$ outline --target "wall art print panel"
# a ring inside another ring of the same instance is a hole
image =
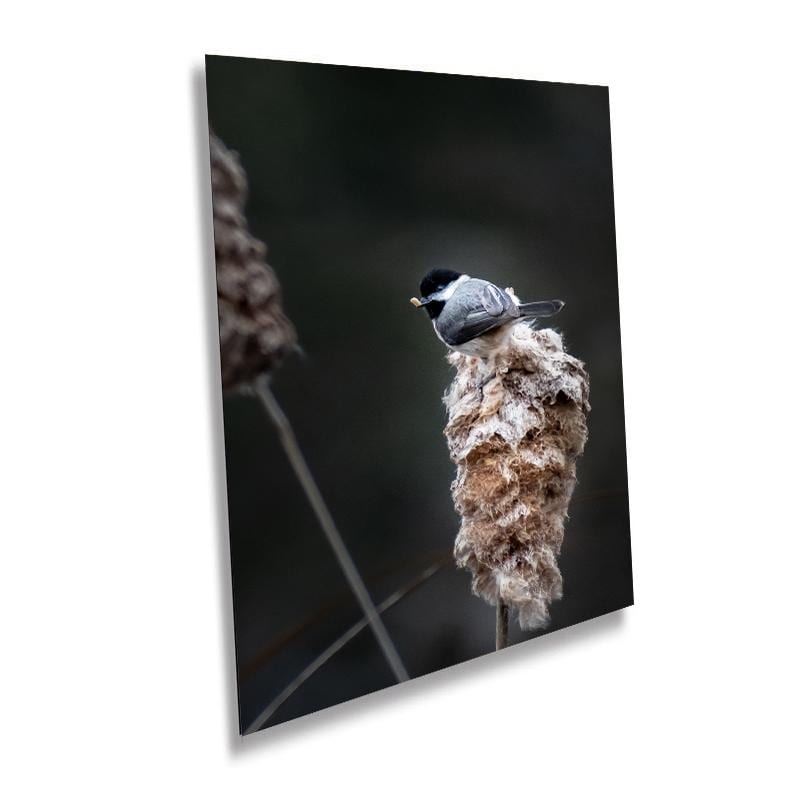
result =
[[[603,87],[212,56],[206,66],[240,728],[248,734],[633,604],[608,91]]]

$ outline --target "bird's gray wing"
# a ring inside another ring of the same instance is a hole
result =
[[[465,301],[456,296],[448,303],[448,313],[439,328],[441,334],[449,344],[456,346],[463,344],[500,326],[518,317],[519,309],[508,294],[493,284],[481,281],[484,285],[481,292],[465,292],[461,295],[468,297],[470,301]]]

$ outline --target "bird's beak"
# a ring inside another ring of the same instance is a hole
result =
[[[426,300],[420,300],[413,296],[410,300],[411,304],[417,308],[423,307],[425,305],[430,301]]]

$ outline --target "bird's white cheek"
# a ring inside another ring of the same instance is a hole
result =
[[[447,301],[463,283],[471,279],[469,275],[462,275],[443,289],[431,296],[433,299],[441,301]]]

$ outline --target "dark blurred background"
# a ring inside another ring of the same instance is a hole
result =
[[[306,357],[293,359],[276,374],[272,388],[290,418],[324,497],[377,603],[434,563],[443,568],[385,614],[385,622],[411,675],[418,676],[494,650],[494,609],[470,594],[470,573],[455,570],[450,554],[458,526],[449,489],[454,472],[442,433],[445,417],[441,398],[453,373],[424,313],[408,304],[425,271],[444,266],[514,287],[523,300],[562,298],[567,305],[555,321],[570,351],[586,362],[591,378],[589,440],[582,460],[560,560],[565,598],[553,605],[549,632],[633,603],[632,589],[608,99],[607,88],[219,57],[207,57],[209,124],[227,145],[239,153],[251,185],[247,213],[252,232],[268,244],[268,258],[283,286],[286,311],[297,327]],[[243,729],[308,663],[361,616],[267,418],[254,398],[227,396],[224,411],[240,716]],[[371,632],[360,634],[297,691],[267,724],[276,724],[394,683]],[[528,639],[513,622],[511,642]]]

